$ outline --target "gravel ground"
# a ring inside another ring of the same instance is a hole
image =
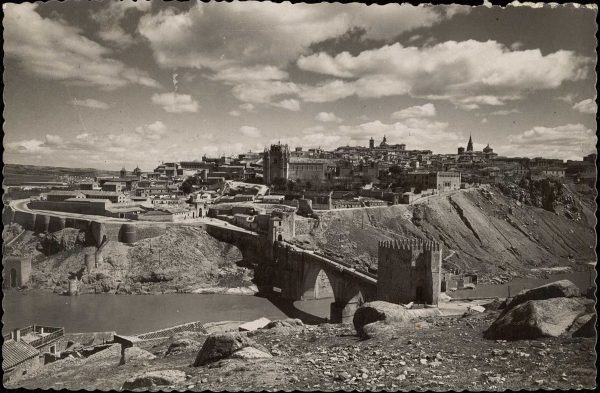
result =
[[[427,390],[442,391],[451,390],[496,391],[528,389],[594,389],[596,377],[594,339],[570,338],[565,337],[511,342],[487,340],[482,338],[482,333],[497,316],[496,311],[464,316],[441,317],[429,323],[429,327],[418,329],[401,329],[391,338],[375,338],[362,341],[356,335],[352,325],[330,325],[306,326],[305,330],[285,333],[269,330],[262,330],[252,334],[253,339],[270,350],[274,358],[261,360],[247,361],[228,359],[202,367],[191,367],[197,350],[184,351],[164,358],[167,347],[177,338],[148,342],[141,346],[158,357],[154,359],[133,359],[124,366],[118,366],[118,357],[104,358],[102,362],[64,362],[47,366],[38,373],[20,381],[9,382],[7,387],[119,390],[126,379],[147,371],[164,370],[183,370],[187,375],[187,380],[162,390],[181,389],[196,391],[242,390],[246,391],[269,390],[402,390]],[[193,338],[202,344],[204,337],[196,334]]]

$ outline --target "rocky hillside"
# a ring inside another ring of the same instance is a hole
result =
[[[380,208],[339,210],[322,213],[319,225],[306,225],[305,234],[298,236],[303,245],[327,251],[341,259],[363,266],[377,266],[377,241],[413,237],[436,240],[444,246],[444,268],[457,268],[467,271],[477,272],[483,281],[494,276],[525,276],[539,274],[531,272],[532,268],[560,266],[570,266],[575,261],[595,260],[594,207],[584,203],[578,198],[576,202],[581,214],[580,219],[575,220],[557,212],[551,212],[540,207],[531,206],[505,195],[496,187],[483,187],[451,193],[451,195],[431,197],[415,205],[402,205]]]
[[[37,235],[28,231],[6,250],[8,255],[22,255],[32,257],[32,273],[30,286],[63,292],[67,288],[69,277],[77,276],[81,279],[80,292],[140,293],[185,291],[206,286],[242,286],[251,284],[251,271],[236,265],[242,258],[238,249],[228,244],[220,242],[209,235],[202,228],[187,226],[173,226],[168,228],[165,234],[155,238],[142,240],[132,245],[115,242],[108,242],[102,252],[103,260],[89,275],[85,267],[85,254],[95,253],[96,248],[85,244],[83,233],[71,228],[47,235],[41,234]]]

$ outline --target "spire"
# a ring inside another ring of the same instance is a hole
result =
[[[465,150],[469,151],[473,151],[473,144],[471,134],[470,135],[469,140],[467,145],[467,149]]]

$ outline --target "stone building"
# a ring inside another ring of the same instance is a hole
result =
[[[4,288],[12,288],[23,287],[29,280],[31,273],[31,260],[27,258],[10,256],[8,256],[3,258],[2,262],[3,266]]]
[[[263,180],[265,185],[272,185],[275,179],[288,179],[290,152],[288,145],[283,145],[279,143],[271,145],[269,150],[265,150],[263,154]]]
[[[405,239],[407,240],[379,242],[378,253],[378,264],[377,299],[398,304],[407,304],[411,302],[437,305],[441,286],[440,276],[441,272],[442,252],[441,246],[437,242],[423,241],[416,239]]]
[[[431,189],[440,192],[455,190],[460,189],[461,179],[461,172],[443,171],[437,171],[435,172],[411,172],[402,175],[400,179],[401,184],[405,187],[413,187],[422,190],[426,190]]]

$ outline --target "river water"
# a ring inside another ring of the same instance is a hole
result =
[[[522,278],[513,280],[508,283],[500,285],[485,284],[479,285],[474,289],[451,291],[447,293],[450,297],[457,299],[461,299],[483,297],[503,297],[514,296],[521,290],[529,288],[533,288],[556,281],[565,279],[569,280],[579,287],[583,292],[590,286],[594,284],[596,272],[591,270],[589,271],[576,271],[568,273],[553,274],[547,278],[541,279],[530,278],[526,279]]]
[[[286,313],[293,317],[300,317],[317,322],[328,317],[330,304],[334,299],[322,299],[313,301],[295,302],[291,304],[256,296],[242,296],[218,294],[172,294],[150,295],[122,295],[94,294],[74,296],[64,296],[41,291],[5,291],[3,302],[4,313],[2,318],[4,334],[16,327],[22,327],[33,324],[65,327],[66,332],[115,331],[121,334],[139,334],[193,321],[212,322],[230,320],[246,321],[264,317],[271,319],[283,319],[288,317]]]
[[[217,294],[104,295],[92,294],[69,297],[41,291],[5,291],[3,300],[4,314],[3,319],[3,334],[16,327],[22,327],[33,324],[64,327],[69,332],[115,331],[121,334],[137,334],[156,330],[194,321],[211,322],[230,320],[246,321],[264,317],[271,319],[281,319],[289,317],[297,317],[309,323],[323,322],[328,318],[330,305],[333,299],[324,299],[307,301],[287,302],[274,298]],[[509,285],[512,296],[525,288],[531,288],[561,279],[569,279],[584,291],[595,278],[595,272],[574,272],[554,275],[547,279],[518,279],[503,285],[480,285],[476,289],[456,291],[447,293],[454,298],[495,297],[507,297]]]

